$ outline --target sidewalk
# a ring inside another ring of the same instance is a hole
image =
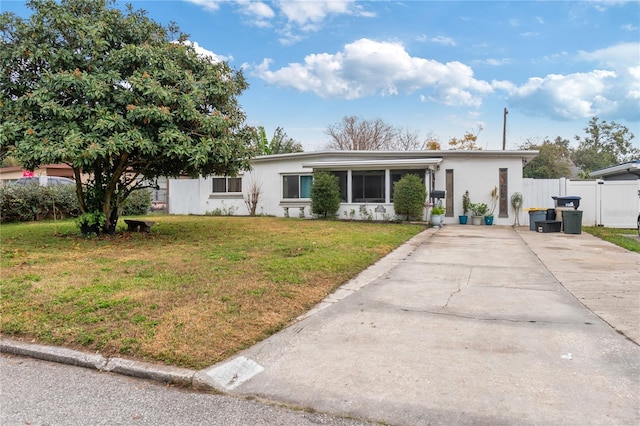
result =
[[[357,291],[337,290],[345,297],[242,353],[237,358],[198,373],[198,380],[228,392],[285,402],[322,411],[394,424],[640,424],[640,348],[632,339],[637,341],[639,257],[588,235],[538,234],[525,228],[474,226],[447,226],[431,235],[421,236],[424,241],[396,257],[373,266],[380,272],[386,262],[392,262],[382,275],[374,274],[370,283]],[[630,337],[620,335],[609,324]]]

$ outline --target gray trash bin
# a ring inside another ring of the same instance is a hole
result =
[[[533,231],[537,231],[536,224],[536,222],[546,220],[546,209],[530,209],[529,212],[529,216],[530,230]]]
[[[568,210],[563,212],[562,219],[564,233],[569,234],[581,234],[582,214],[583,212],[579,210]]]

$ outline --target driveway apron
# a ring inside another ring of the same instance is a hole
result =
[[[498,226],[449,226],[436,231],[428,230],[399,259],[387,258],[372,267],[381,272],[367,285],[244,351],[240,357],[202,371],[199,376],[226,392],[254,396],[318,410],[394,424],[538,424],[623,425],[640,424],[640,347],[587,308],[541,261],[547,258],[561,263],[562,249],[555,257],[542,239],[560,238],[561,234],[540,234],[536,243],[540,252],[534,252],[520,234],[530,231]],[[573,277],[590,273],[573,265]],[[225,373],[233,375],[229,381],[219,381]]]

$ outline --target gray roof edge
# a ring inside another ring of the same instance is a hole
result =
[[[590,176],[593,177],[607,176],[608,175],[626,171],[632,169],[640,169],[640,159],[636,159],[628,162],[622,163],[616,165],[601,169],[590,172]]]
[[[307,160],[313,158],[321,157],[338,156],[346,159],[367,157],[372,159],[383,158],[432,158],[437,157],[445,159],[448,157],[452,158],[469,156],[474,157],[519,157],[534,158],[538,155],[539,151],[535,150],[437,150],[411,151],[341,151],[338,150],[334,151],[313,151],[293,153],[259,156],[250,160],[253,162],[265,162],[290,159],[302,159]]]

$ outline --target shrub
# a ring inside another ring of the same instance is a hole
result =
[[[122,208],[122,215],[125,216],[140,215],[144,215],[148,213],[151,207],[151,191],[147,189],[143,189],[134,191],[127,197],[123,203]]]
[[[339,186],[339,178],[331,174],[324,172],[317,173],[314,173],[314,179],[311,188],[311,209],[313,214],[326,218],[335,216],[339,208],[341,198]]]
[[[4,223],[9,222],[29,221],[36,220],[54,218],[74,217],[80,214],[74,185],[52,186],[41,186],[35,185],[11,185],[0,188],[0,221]]]
[[[413,218],[422,218],[426,199],[426,189],[424,184],[416,174],[407,174],[398,181],[394,183],[394,208],[396,215],[401,215],[406,216],[406,220]]]

